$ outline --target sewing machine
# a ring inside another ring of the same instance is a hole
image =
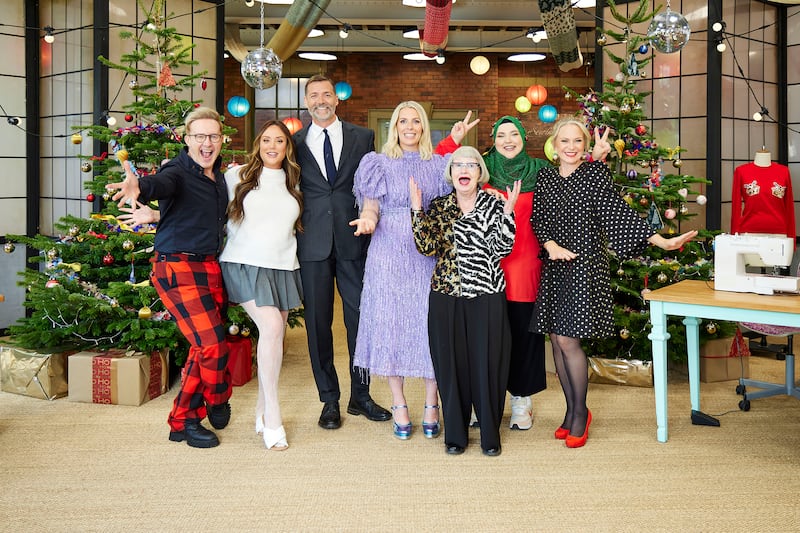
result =
[[[760,234],[744,234],[738,235],[722,234],[715,237],[714,246],[715,290],[738,292],[750,292],[769,295],[779,292],[800,292],[800,277],[779,276],[747,272],[746,266],[790,266],[794,251],[794,240],[784,235]]]

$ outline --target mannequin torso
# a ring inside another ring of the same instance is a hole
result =
[[[753,163],[757,166],[762,167],[769,167],[771,164],[771,156],[769,151],[765,150],[760,150],[756,152]]]

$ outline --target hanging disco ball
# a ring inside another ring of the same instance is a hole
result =
[[[684,16],[679,13],[674,12],[667,8],[665,12],[657,14],[653,19],[648,29],[647,35],[653,47],[663,53],[671,53],[680,51],[688,41],[690,36],[691,31],[688,22]]]
[[[247,84],[256,89],[267,89],[273,87],[278,81],[282,73],[282,62],[278,56],[270,49],[259,48],[248,53],[241,64],[241,73],[243,78]]]

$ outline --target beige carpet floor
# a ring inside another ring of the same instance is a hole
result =
[[[564,402],[555,375],[549,375],[548,389],[534,397],[535,423],[529,432],[502,430],[503,454],[495,459],[481,455],[476,429],[464,456],[446,456],[442,439],[428,440],[417,433],[405,443],[392,437],[390,422],[377,423],[344,414],[343,428],[332,432],[316,426],[320,408],[309,367],[304,329],[290,330],[281,382],[281,401],[291,449],[284,452],[267,451],[253,427],[256,381],[234,390],[232,423],[220,432],[221,446],[204,451],[168,441],[166,419],[176,389],[139,407],[84,404],[61,399],[51,402],[0,392],[0,532],[175,531],[800,531],[800,401],[784,396],[753,401],[750,412],[740,412],[734,382],[702,384],[702,410],[721,415],[721,427],[692,426],[686,376],[674,371],[669,384],[669,443],[656,442],[653,389],[591,384],[588,400],[595,416],[587,446],[573,451],[551,437],[563,414]],[[780,381],[784,364],[767,357],[752,357],[752,375]],[[423,384],[411,380],[409,402],[414,421],[419,423],[423,402]],[[385,381],[373,380],[373,397],[388,408],[390,397]],[[342,348],[339,371],[346,365]],[[344,338],[337,332],[340,349]]]

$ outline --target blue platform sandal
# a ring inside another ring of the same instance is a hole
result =
[[[402,440],[406,440],[410,438],[412,431],[412,424],[409,420],[409,424],[399,424],[393,419],[394,436]],[[394,405],[390,407],[393,412],[399,409],[408,409],[407,405]]]
[[[430,439],[438,437],[441,431],[441,426],[439,421],[431,422],[426,422],[423,414],[423,421],[422,423],[423,433],[425,437]],[[440,407],[437,403],[437,405],[426,405],[423,407],[427,410],[428,409],[434,409],[438,412]]]

